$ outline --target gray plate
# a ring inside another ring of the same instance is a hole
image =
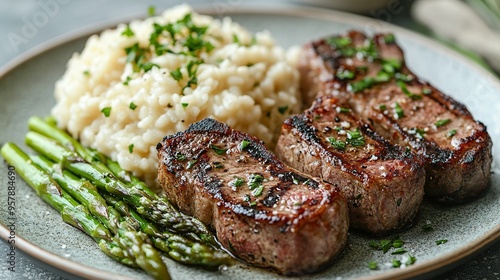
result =
[[[228,11],[232,18],[252,31],[267,29],[271,31],[278,43],[286,47],[303,43],[322,36],[355,28],[370,32],[376,30],[388,30],[396,33],[399,42],[404,49],[409,67],[419,75],[450,95],[467,105],[475,117],[486,124],[495,144],[500,141],[500,113],[500,82],[491,74],[446,48],[414,33],[370,19],[332,11],[287,7],[287,9],[246,7]],[[384,254],[369,248],[368,242],[375,238],[354,233],[349,235],[349,245],[344,254],[327,270],[303,278],[330,279],[339,277],[343,279],[360,278],[365,279],[406,278],[432,274],[450,266],[492,243],[500,237],[500,215],[499,146],[493,145],[494,158],[491,188],[484,196],[470,203],[458,206],[446,207],[425,201],[415,225],[399,235],[407,243],[403,246],[418,260],[413,266],[395,269],[384,265],[394,259],[401,259],[401,255]],[[58,214],[40,199],[21,179],[16,178],[16,242],[17,248],[48,265],[80,277],[107,279],[143,279],[148,277],[143,272],[118,264],[103,254],[88,236],[62,222]],[[88,34],[99,31],[95,26],[90,29],[81,30],[53,41],[0,69],[0,111],[2,115],[0,122],[0,143],[11,141],[22,144],[26,129],[26,120],[33,115],[46,116],[55,102],[53,96],[54,82],[65,72],[65,64],[72,54],[82,50]],[[172,275],[177,279],[263,279],[282,278],[277,275],[263,270],[247,268],[243,265],[212,272],[177,264],[166,259]],[[0,233],[2,238],[8,240],[9,230],[5,225],[9,224],[7,206],[7,167],[3,164],[0,168],[0,181],[3,186],[0,191]],[[376,260],[381,266],[381,270],[373,271],[367,268],[367,262]],[[421,226],[430,220],[434,229],[430,232],[423,232]],[[447,238],[447,243],[437,246],[434,241]],[[103,23],[99,28],[111,27],[111,23]]]

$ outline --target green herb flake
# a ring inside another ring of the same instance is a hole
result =
[[[369,246],[373,248],[378,250],[379,248],[379,243],[377,241],[373,241],[373,240],[369,242]]]
[[[449,119],[440,119],[442,120],[438,120],[435,122],[435,126],[437,127],[440,127],[445,125],[451,122],[451,120]]]
[[[180,68],[179,68],[175,70],[170,72],[170,74],[176,81],[180,81],[183,77],[182,72],[181,74]]]
[[[400,239],[397,239],[392,242],[392,246],[395,248],[399,248],[403,246],[404,242]]]
[[[391,261],[392,267],[397,268],[401,266],[401,262],[399,260],[395,259],[394,259]]]
[[[357,129],[351,131],[347,131],[347,137],[346,141],[348,145],[349,144],[355,147],[357,147],[365,145],[365,140],[363,136],[359,130]]]
[[[336,139],[332,137],[328,137],[327,139],[334,148],[340,150],[344,150],[346,147],[346,142],[342,141],[338,139]]]
[[[428,88],[425,88],[422,90],[422,94],[427,95],[431,94],[432,92],[432,90]]]
[[[156,14],[156,10],[155,6],[149,6],[148,9],[148,15],[151,17],[155,15]]]
[[[86,71],[83,71],[83,75],[87,77],[91,76],[90,75],[90,72],[88,70],[84,70]]]
[[[129,153],[133,153],[134,145],[135,144],[130,144],[128,147]]]
[[[192,169],[197,162],[197,160],[190,160],[187,165],[186,168],[188,169]]]
[[[348,70],[349,69],[340,68],[336,73],[336,77],[341,80],[352,79],[355,77],[355,72]]]
[[[104,115],[105,117],[109,117],[111,112],[111,107],[106,107],[101,110],[101,111]]]
[[[400,70],[402,66],[402,61],[399,59],[393,58],[389,58],[387,59],[383,59],[382,62],[383,65],[382,66],[385,71],[385,68],[389,68],[390,71],[386,71],[389,73],[393,73],[396,71]]]
[[[245,194],[243,198],[243,201],[246,202],[250,202],[251,198],[250,195],[246,194]]]
[[[213,164],[216,169],[220,169],[224,167],[224,165],[220,162],[213,162]]]
[[[387,44],[391,44],[395,43],[396,40],[394,34],[386,34],[384,37],[384,42]]]
[[[403,254],[407,252],[404,248],[398,248],[390,253],[393,255],[402,254]]]
[[[401,206],[402,198],[398,198],[400,199],[397,199],[396,203],[399,208],[400,204]]]
[[[235,34],[234,33],[232,37],[233,39],[233,43],[235,43],[239,44],[240,42],[240,41],[237,35]]]
[[[131,37],[135,35],[135,34],[131,29],[129,25],[127,25],[125,29],[121,34],[122,35],[126,37]]]
[[[379,110],[381,111],[385,111],[387,108],[388,107],[384,104],[380,104],[379,106]]]
[[[264,186],[262,185],[260,185],[252,191],[252,195],[255,197],[260,196],[263,192]]]
[[[394,76],[397,80],[402,81],[407,83],[412,81],[413,80],[413,76],[412,75],[408,75],[401,73],[395,73],[395,76]]]
[[[455,129],[451,129],[453,130],[448,131],[446,135],[449,139],[450,138],[457,134],[457,130]]]
[[[189,104],[190,103],[181,103],[182,107],[185,109]]]
[[[379,243],[379,250],[381,250],[384,252],[382,253],[387,253],[392,246],[392,241],[390,240],[381,240]]]
[[[422,98],[422,95],[411,93],[408,89],[406,85],[403,81],[398,81],[397,83],[398,85],[401,89],[404,94],[408,97],[413,100],[418,100]]]
[[[132,101],[129,105],[129,107],[131,110],[135,110],[137,107],[137,105],[133,102]]]
[[[239,145],[239,150],[242,151],[250,144],[250,141],[246,140],[242,140]]]
[[[248,181],[247,184],[250,190],[253,190],[257,188],[263,184],[264,178],[262,175],[258,174],[252,174],[248,177]]]
[[[379,71],[374,79],[375,82],[378,83],[382,83],[387,82],[391,80],[391,76],[390,74],[383,71]]]
[[[378,270],[379,268],[377,262],[373,261],[369,261],[367,265],[369,269],[374,270]]]
[[[257,201],[253,201],[248,204],[252,207],[253,207],[257,205]]]
[[[408,260],[405,264],[408,266],[413,264],[417,261],[416,257],[412,256],[413,255],[408,255]]]
[[[244,179],[239,177],[236,177],[228,183],[233,189],[234,190],[239,187],[242,186],[245,181]]]
[[[374,78],[370,77],[366,77],[361,80],[356,82],[350,83],[348,83],[347,88],[350,91],[354,93],[357,93],[362,91],[371,87],[375,82]]]
[[[432,225],[430,224],[426,224],[421,227],[423,231],[428,232],[428,231],[432,231],[433,229]]]
[[[211,149],[213,149],[216,154],[219,155],[224,155],[226,153],[227,149],[224,149],[214,145],[211,145]]]
[[[395,103],[394,112],[396,116],[396,119],[400,119],[404,117],[404,112],[402,108],[398,102]]]
[[[284,113],[288,110],[288,106],[284,105],[286,106],[279,107],[278,109],[279,113],[284,114],[286,114]]]
[[[334,46],[334,47],[341,48],[345,47],[352,44],[352,39],[349,37],[332,37],[334,38],[329,38],[327,39],[327,43]]]
[[[337,111],[340,113],[348,113],[352,111],[350,110],[352,109],[348,108],[337,107]]]
[[[448,240],[444,239],[440,240],[435,241],[436,245],[439,245],[444,244],[448,242]]]
[[[132,77],[129,76],[128,75],[123,83],[123,85],[124,85],[128,86],[130,81],[132,80]]]
[[[183,154],[179,152],[176,152],[175,157],[177,160],[182,161],[186,160],[186,156]]]

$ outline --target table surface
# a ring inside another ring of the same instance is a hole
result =
[[[0,68],[14,58],[47,41],[57,36],[87,25],[107,19],[111,19],[120,15],[135,14],[139,11],[146,11],[149,6],[154,5],[159,11],[173,5],[185,2],[192,4],[215,3],[214,1],[193,0],[189,1],[170,1],[104,0],[90,0],[82,1],[60,0],[44,0],[40,1],[30,0],[20,1],[0,0],[0,51]],[[465,260],[457,267],[452,270],[433,278],[451,280],[471,279],[500,280],[500,241],[470,260]],[[5,260],[1,262],[0,279],[48,279],[57,280],[70,279],[70,277],[58,274],[62,272],[48,270],[40,264],[24,255],[20,254],[17,259],[16,272],[8,271]],[[42,11],[44,6],[52,5],[47,22],[37,27],[29,36],[20,41],[9,40],[9,34],[15,33],[20,34],[21,30],[37,12]],[[421,30],[419,26],[414,23],[409,16],[410,6],[406,4],[400,13],[383,18],[394,24],[415,30]],[[6,256],[9,247],[4,242],[0,242],[1,255]],[[373,11],[371,15],[376,16],[378,11]]]

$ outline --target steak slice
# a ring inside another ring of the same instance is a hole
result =
[[[316,96],[328,95],[339,99],[340,103],[348,104],[359,118],[368,123],[380,134],[396,144],[409,147],[418,154],[424,156],[426,163],[426,179],[425,192],[427,196],[442,201],[458,203],[476,197],[488,188],[492,158],[492,143],[484,125],[474,119],[465,106],[420,79],[405,66],[403,52],[396,43],[393,34],[377,34],[372,39],[359,32],[353,31],[345,35],[316,41],[304,46],[299,68],[302,74],[301,83],[305,102],[312,102]]]
[[[157,146],[159,161],[159,180],[169,199],[178,206],[181,211],[194,216],[214,229],[221,244],[235,255],[248,263],[258,266],[272,268],[285,275],[298,274],[314,271],[330,263],[342,250],[346,243],[349,224],[347,204],[344,197],[334,187],[327,183],[321,183],[310,176],[288,167],[281,162],[265,147],[263,142],[250,135],[233,130],[226,125],[212,119],[206,119],[192,125],[185,131],[164,138]]]
[[[383,234],[404,228],[410,224],[418,211],[424,195],[425,171],[423,167],[423,158],[392,144],[380,136],[367,125],[354,116],[351,109],[339,106],[335,98],[324,96],[318,98],[311,108],[302,114],[289,117],[282,126],[282,131],[276,147],[276,154],[284,163],[313,176],[319,177],[340,189],[347,200],[349,208],[350,224],[354,228],[376,234]]]

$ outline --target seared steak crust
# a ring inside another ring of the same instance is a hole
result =
[[[354,116],[349,108],[339,106],[335,98],[324,96],[317,99],[313,106],[300,115],[294,115],[287,119],[283,125],[281,134],[276,147],[276,154],[283,162],[308,174],[319,177],[340,189],[348,202],[351,226],[375,234],[381,234],[404,228],[411,223],[418,210],[424,194],[425,172],[423,165],[423,158],[392,144],[373,131],[370,126],[360,121]],[[354,142],[349,140],[349,136],[356,137],[360,141]]]
[[[181,211],[194,216],[214,229],[221,244],[239,258],[253,265],[272,268],[283,274],[298,274],[314,271],[331,262],[342,250],[346,243],[349,224],[347,205],[344,197],[331,184],[319,182],[310,176],[288,167],[267,150],[262,142],[254,137],[231,129],[226,125],[211,119],[206,119],[190,126],[187,130],[165,138],[157,146],[159,161],[159,180],[169,199],[178,206]]]
[[[359,32],[352,31],[345,36],[334,37],[313,42],[305,46],[299,67],[302,74],[301,81],[305,101],[311,103],[316,96],[326,95],[335,97],[342,103],[348,104],[359,118],[369,124],[386,139],[402,146],[409,146],[415,152],[425,158],[427,175],[425,190],[426,195],[438,200],[452,202],[462,202],[481,194],[489,185],[492,156],[491,151],[492,143],[484,125],[474,120],[466,107],[417,77],[405,66],[403,54],[391,34],[377,34],[371,39]]]

